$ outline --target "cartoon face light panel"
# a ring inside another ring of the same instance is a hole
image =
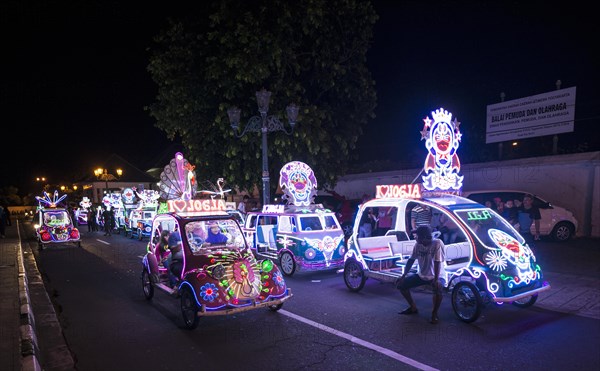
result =
[[[421,134],[421,140],[426,139],[425,145],[428,151],[424,166],[423,186],[427,190],[459,190],[462,186],[463,176],[459,176],[460,166],[460,162],[457,153],[462,134],[459,129],[460,123],[456,119],[452,122],[452,114],[442,108],[432,112],[433,121],[427,117],[423,120],[424,124]]]
[[[311,204],[313,199],[316,194],[317,184],[316,178],[312,169],[307,164],[297,161],[293,161],[284,165],[280,171],[280,178],[279,185],[283,191],[285,199],[292,202],[296,206],[307,206]]]
[[[492,254],[496,256],[494,260],[497,263],[502,261],[505,263],[499,264],[491,264],[494,270],[501,270],[508,267],[506,263],[507,262],[517,267],[518,271],[517,274],[520,282],[529,282],[529,280],[536,278],[536,274],[531,267],[531,260],[534,259],[532,252],[527,246],[523,245],[506,233],[497,229],[490,229],[487,233],[496,246],[500,247],[500,254]],[[486,257],[487,264],[490,264],[490,257]]]

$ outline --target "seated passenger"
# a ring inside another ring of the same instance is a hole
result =
[[[198,248],[205,242],[206,238],[206,234],[203,229],[200,225],[197,225],[192,229],[191,234],[189,239],[191,244],[198,247]]]
[[[175,288],[180,277],[182,272],[183,266],[183,254],[181,238],[179,231],[175,231],[170,233],[168,240],[168,247],[171,253],[168,257],[167,262],[169,275],[169,279],[171,287]]]
[[[164,267],[168,269],[168,264],[166,261],[168,256],[170,252],[168,246],[168,240],[170,232],[167,230],[163,230],[160,235],[158,243],[155,246],[154,252],[157,261],[159,265],[162,263]]]
[[[205,244],[209,245],[218,244],[224,244],[227,242],[228,238],[222,233],[220,228],[218,224],[217,223],[213,223],[209,225],[208,235],[205,241]]]

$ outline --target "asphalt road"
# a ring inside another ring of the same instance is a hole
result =
[[[553,289],[542,293],[534,307],[522,309],[509,305],[489,305],[478,320],[471,324],[462,323],[454,316],[448,293],[444,298],[440,312],[440,324],[428,324],[432,294],[423,290],[414,295],[421,312],[413,316],[403,316],[396,313],[406,306],[399,293],[389,284],[368,280],[363,290],[354,294],[346,288],[342,275],[331,271],[296,274],[285,279],[294,295],[278,313],[263,309],[224,317],[203,318],[196,330],[184,330],[177,298],[158,292],[152,301],[145,300],[141,287],[141,260],[146,243],[116,235],[105,237],[100,233],[84,233],[82,249],[71,245],[54,247],[38,252],[33,239],[25,240],[35,252],[39,268],[63,330],[65,340],[78,370],[364,370],[368,369],[387,370],[429,369],[452,370],[476,369],[497,370],[521,369],[546,370],[596,369],[600,363],[600,247],[595,240],[573,240],[565,244],[543,241],[537,245],[537,258]],[[45,339],[39,339],[42,350]]]

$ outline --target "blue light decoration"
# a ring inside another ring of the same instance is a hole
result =
[[[59,194],[57,190],[55,190],[53,196],[52,200],[49,195],[46,191],[42,192],[44,197],[36,196],[35,197],[39,204],[38,209],[43,208],[45,204],[48,207],[54,208],[58,207],[59,203],[67,197],[66,193],[63,196],[59,197]]]
[[[431,112],[433,120],[427,116],[424,120],[424,124],[421,134],[421,140],[425,139],[425,143],[428,153],[424,163],[423,188],[427,191],[442,191],[446,193],[451,192],[460,193],[464,176],[459,175],[460,169],[460,163],[457,152],[462,135],[459,129],[460,123],[456,119],[452,122],[452,114],[442,108]]]

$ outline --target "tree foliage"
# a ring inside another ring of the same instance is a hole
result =
[[[369,0],[316,0],[296,1],[274,0],[238,1],[223,0],[207,5],[205,12],[190,17],[170,20],[169,25],[156,36],[151,50],[148,70],[158,87],[156,101],[146,109],[170,139],[180,138],[186,151],[185,156],[196,168],[198,180],[224,178],[228,185],[248,190],[261,185],[261,133],[250,133],[238,139],[231,128],[227,114],[228,107],[237,106],[242,110],[240,129],[252,115],[258,115],[255,92],[264,88],[272,92],[269,115],[276,115],[286,123],[285,107],[292,102],[301,108],[293,134],[288,136],[282,132],[269,132],[268,137],[268,157],[272,192],[277,186],[280,168],[288,161],[303,161],[313,168],[320,185],[334,185],[337,178],[345,173],[355,156],[354,150],[363,127],[374,115],[376,96],[373,79],[366,65],[366,55],[373,37],[372,27],[378,18]]]

